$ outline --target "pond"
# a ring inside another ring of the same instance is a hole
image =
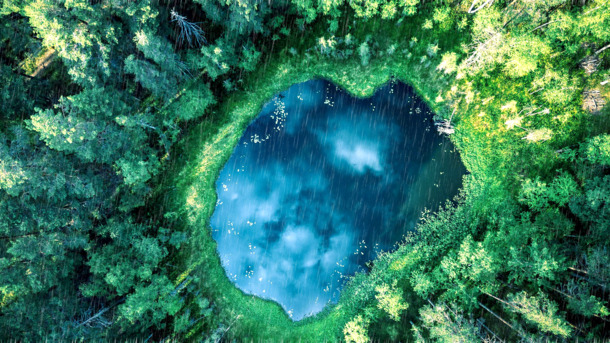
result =
[[[373,259],[379,251],[391,249],[416,223],[425,209],[436,210],[440,204],[456,195],[466,171],[450,140],[436,132],[429,108],[408,85],[392,82],[381,88],[371,98],[357,99],[327,81],[314,80],[295,85],[281,93],[264,106],[259,116],[250,124],[221,173],[217,182],[218,201],[210,223],[222,263],[230,280],[246,293],[277,301],[295,321],[318,312],[329,303],[337,300],[345,277],[365,268],[365,263]]]

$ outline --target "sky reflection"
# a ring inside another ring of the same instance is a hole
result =
[[[387,250],[414,226],[424,208],[436,209],[440,203],[456,194],[465,170],[448,139],[437,135],[428,108],[417,98],[409,86],[399,83],[389,83],[369,99],[355,99],[325,80],[314,80],[293,86],[269,102],[245,132],[234,152],[222,171],[217,182],[218,203],[210,222],[223,265],[230,279],[245,292],[278,301],[295,320],[319,312],[328,302],[337,301],[342,280],[340,275],[349,275],[358,270],[381,249]]]

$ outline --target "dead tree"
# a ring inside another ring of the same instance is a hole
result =
[[[437,131],[438,129],[439,134],[445,134],[450,135],[454,133],[455,132],[455,128],[454,127],[451,123],[452,118],[455,112],[455,108],[449,119],[450,120],[444,119],[440,121],[436,122],[435,121],[435,126],[437,126]]]
[[[593,54],[593,55],[588,56],[584,59],[582,61],[580,64],[581,68],[583,68],[587,75],[590,75],[596,72],[597,72],[598,68],[601,63],[600,59],[599,59],[597,54]]]
[[[602,110],[606,103],[606,100],[602,96],[600,90],[596,89],[589,89],[583,92],[583,109],[593,114],[599,113]]]
[[[204,36],[204,31],[199,27],[198,23],[189,22],[186,17],[178,14],[173,8],[170,13],[171,17],[171,22],[175,22],[179,29],[180,33],[178,37],[178,43],[181,44],[186,41],[189,47],[194,47],[199,46],[203,44],[208,44]]]

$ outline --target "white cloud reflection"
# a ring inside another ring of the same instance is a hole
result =
[[[389,163],[388,159],[389,151],[396,138],[398,127],[381,117],[377,113],[367,112],[360,112],[356,115],[350,111],[342,111],[338,110],[332,118],[328,119],[328,124],[314,130],[319,141],[326,149],[329,159],[337,168],[348,169],[352,172],[359,174],[370,172],[377,175],[381,175],[387,172]]]
[[[333,200],[327,194],[328,179],[321,171],[303,169],[306,164],[303,158],[296,158],[288,164],[270,163],[263,166],[255,161],[247,161],[247,165],[259,167],[229,175],[228,170],[223,170],[220,177],[227,189],[218,193],[220,204],[211,220],[211,226],[218,231],[214,236],[218,243],[218,249],[229,278],[237,283],[244,291],[277,301],[285,305],[287,311],[293,310],[294,318],[299,319],[306,315],[320,311],[333,297],[333,292],[322,292],[331,282],[333,290],[338,286],[337,262],[341,262],[356,249],[355,228],[345,221],[348,216],[337,211],[332,205]]]
[[[383,170],[380,159],[381,159],[379,147],[359,143],[351,144],[342,140],[336,140],[334,143],[334,154],[338,159],[348,163],[349,165],[359,173],[363,173],[368,169],[376,173],[381,173]]]

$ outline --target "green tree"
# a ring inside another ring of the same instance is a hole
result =
[[[66,1],[62,0],[52,1],[35,0],[26,2],[24,6],[20,8],[20,12],[30,19],[30,24],[42,40],[44,46],[54,48],[67,66],[70,75],[74,81],[83,86],[91,86],[108,79],[113,74],[111,53],[119,42],[120,28],[107,19],[116,14],[119,9],[114,4],[104,7],[100,4],[94,5],[87,1],[81,0],[74,0]]]
[[[516,294],[512,294],[508,296],[509,309],[522,315],[526,321],[535,325],[543,332],[547,332],[565,338],[570,337],[573,330],[558,312],[558,308],[556,304],[551,301],[542,293],[535,296],[530,296],[525,292],[521,292]]]
[[[396,321],[400,320],[400,314],[408,308],[408,304],[405,303],[400,289],[397,289],[395,285],[391,287],[385,283],[375,288],[376,293],[375,297],[377,301],[377,307],[382,310],[386,312],[390,317],[392,319]]]
[[[358,315],[355,317],[346,324],[343,330],[344,337],[346,342],[353,343],[364,343],[369,342],[368,331],[368,327],[371,321],[360,315]]]
[[[371,55],[370,48],[367,42],[365,41],[360,44],[360,45],[358,49],[359,57],[360,55],[361,64],[364,66],[368,65],[370,60]]]
[[[420,319],[423,327],[427,329],[430,338],[439,342],[475,342],[480,341],[478,330],[473,321],[465,317],[454,308],[444,304],[438,304],[430,306],[427,305],[420,309]]]

